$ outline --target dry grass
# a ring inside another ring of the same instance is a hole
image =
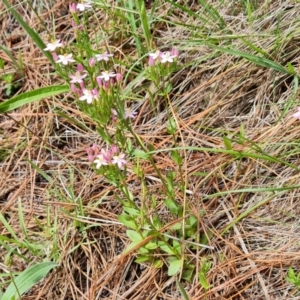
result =
[[[7,249],[0,247],[0,273],[24,270],[29,264],[49,255],[60,262],[60,266],[21,299],[182,299],[174,277],[168,277],[165,269],[158,270],[148,265],[139,265],[134,262],[134,253],[125,256],[120,253],[128,243],[124,227],[116,221],[122,207],[113,197],[112,188],[89,168],[85,154],[86,147],[94,142],[103,143],[94,132],[95,124],[77,108],[69,94],[32,104],[0,117],[0,192],[1,212],[21,241],[25,238],[20,224],[17,203],[21,203],[30,240],[41,248],[36,256],[25,249],[19,249],[28,261],[13,254],[10,266],[6,264]],[[204,257],[213,263],[207,275],[211,287],[206,293],[196,277],[192,283],[183,283],[190,299],[300,299],[298,290],[285,281],[287,267],[292,266],[297,270],[300,259],[300,234],[297,215],[300,210],[298,189],[262,192],[262,188],[277,188],[298,185],[299,171],[279,162],[270,162],[255,158],[237,159],[225,154],[206,151],[186,151],[183,166],[188,182],[188,193],[184,196],[178,193],[178,200],[187,202],[193,212],[205,211],[203,218],[199,218],[199,234],[206,236],[214,250],[188,252],[190,260],[199,268]],[[295,108],[291,76],[281,74],[226,53],[221,54],[193,41],[200,39],[203,27],[200,21],[177,9],[168,14],[171,4],[163,4],[156,10],[171,23],[158,22],[154,32],[155,44],[161,49],[169,48],[175,42],[181,53],[182,69],[173,76],[174,90],[170,102],[180,128],[179,145],[221,149],[225,148],[223,138],[238,136],[242,122],[247,140],[240,144],[232,142],[233,150],[250,151],[257,144],[263,152],[298,166],[299,122],[292,118],[290,110],[278,121],[288,104]],[[283,65],[289,62],[298,69],[300,36],[298,30],[300,4],[289,1],[257,1],[261,7],[255,14],[251,25],[242,5],[230,0],[219,6],[218,11],[227,24],[226,30],[216,31],[216,24],[210,23],[204,28],[213,36],[246,36],[249,41],[269,54],[271,59]],[[22,83],[15,94],[60,82],[51,66],[38,50],[30,39],[8,13],[0,14],[0,36],[4,45],[17,57],[21,54],[24,67],[24,78],[14,78]],[[156,112],[152,110],[146,95],[139,94],[143,99],[134,105],[140,113],[135,121],[134,128],[144,142],[154,145],[157,150],[172,147],[172,139],[166,132],[167,118],[163,104]],[[73,37],[67,21],[67,4],[62,1],[54,4],[46,2],[36,7],[48,28],[52,28],[52,18],[55,18],[56,34],[60,37]],[[17,7],[20,14],[46,40],[47,34],[30,8],[25,4]],[[131,37],[113,40],[117,52],[130,60],[136,59]],[[160,197],[161,186],[152,167],[145,164],[144,168],[148,184],[148,193]],[[178,170],[167,151],[154,156],[159,170]],[[136,199],[142,193],[136,177],[129,166],[129,185]],[[230,48],[255,54],[240,38],[232,38]],[[79,228],[74,225],[78,204],[74,199],[78,197],[82,200],[85,218],[80,218]],[[11,60],[3,51],[0,56],[5,62],[5,73],[15,73]],[[159,200],[156,209],[163,218],[169,218]],[[99,12],[103,27],[109,23],[109,15]],[[190,1],[190,8],[197,12],[204,9],[194,1]],[[199,28],[198,32],[172,23],[189,24]],[[219,38],[219,46],[228,47],[228,39]],[[5,227],[0,225],[1,235],[11,237]],[[251,188],[252,192],[236,193],[232,191]],[[2,84],[1,101],[5,100],[5,88]],[[145,83],[141,81],[133,88],[138,89]],[[50,176],[48,182],[39,170]],[[62,117],[57,112],[69,115],[70,119]],[[3,3],[0,3],[0,12],[5,11]],[[231,224],[230,228],[223,234],[224,229]],[[122,33],[121,26],[115,35]]]

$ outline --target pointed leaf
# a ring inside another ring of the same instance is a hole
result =
[[[172,276],[174,275],[180,270],[182,262],[181,260],[175,260],[171,262],[168,269],[168,276]]]
[[[8,100],[1,103],[0,106],[0,113],[7,112],[15,109],[23,105],[49,97],[65,92],[69,91],[69,87],[66,85],[62,85],[64,86],[54,86],[46,87],[27,92],[16,96]]]
[[[26,292],[43,278],[47,275],[50,270],[57,266],[57,264],[53,262],[43,262],[45,263],[40,263],[32,266],[28,268],[17,276],[10,284],[4,294],[1,300],[10,300],[14,298],[19,300],[19,295],[21,295],[25,293]]]

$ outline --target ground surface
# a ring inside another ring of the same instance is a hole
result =
[[[299,200],[299,154],[300,122],[292,117],[300,103],[295,76],[277,71],[273,68],[247,59],[233,50],[265,58],[286,67],[289,62],[298,71],[300,40],[300,4],[295,1],[252,1],[254,6],[247,6],[248,1],[206,1],[217,10],[222,22],[196,1],[176,1],[177,7],[166,1],[146,1],[148,13],[157,2],[154,13],[156,17],[152,25],[153,47],[164,50],[174,46],[180,50],[179,69],[172,78],[173,86],[170,100],[180,126],[179,146],[194,146],[206,148],[202,151],[186,151],[183,166],[189,182],[185,199],[194,212],[205,211],[199,222],[199,234],[205,234],[212,249],[190,252],[191,261],[200,269],[203,258],[212,265],[206,275],[210,287],[205,291],[197,276],[191,283],[181,282],[190,299],[300,299],[300,291],[285,280],[290,265],[298,272],[300,259]],[[59,262],[59,266],[21,299],[183,299],[176,282],[176,277],[168,277],[165,269],[156,269],[149,264],[141,265],[134,262],[134,253],[124,257],[121,252],[129,242],[124,227],[116,219],[122,208],[113,196],[111,187],[91,169],[84,150],[93,143],[103,143],[95,131],[95,123],[79,110],[71,94],[67,93],[28,105],[0,116],[0,211],[20,241],[29,240],[33,246],[30,250],[13,242],[11,232],[1,222],[0,259],[1,280],[4,290],[9,278],[9,272],[22,271],[31,264],[47,257]],[[5,74],[12,74],[14,87],[9,94],[5,81],[0,81],[0,102],[13,96],[40,87],[64,83],[55,73],[51,65],[0,1],[0,44],[8,48],[16,59],[22,62],[23,70],[19,72],[5,51],[0,52],[0,58],[5,62]],[[132,104],[139,114],[134,122],[134,128],[144,142],[153,144],[158,149],[172,147],[172,141],[166,132],[166,111],[163,105],[154,112],[149,104],[149,98],[142,88],[148,83],[142,80],[133,87],[139,100]],[[54,23],[57,37],[72,41],[72,31],[67,3],[63,1],[32,3],[45,25],[44,28],[28,4],[15,2],[16,9],[28,24],[38,32],[43,40],[49,39],[45,28],[52,29]],[[133,38],[123,27],[123,21],[110,15],[108,10],[94,10],[106,31],[106,42],[129,64],[137,59]],[[277,159],[269,160],[255,156],[233,156],[208,149],[226,149],[224,137],[231,142],[231,149]],[[149,194],[159,195],[160,185],[151,166],[144,165],[149,182]],[[167,152],[156,156],[157,167],[162,170],[177,168]],[[138,198],[142,191],[128,165],[132,194]],[[222,51],[203,44],[203,39],[228,50]],[[84,217],[78,211],[78,206],[74,199],[82,198]],[[77,229],[76,218],[84,224],[85,231]],[[158,202],[157,209],[163,218],[165,213]],[[23,229],[20,214],[28,232]],[[113,1],[108,1],[113,6],[117,4]],[[184,200],[179,193],[179,201]]]

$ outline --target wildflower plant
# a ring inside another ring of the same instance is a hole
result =
[[[139,253],[136,261],[140,263],[151,262],[155,267],[159,268],[166,264],[168,265],[168,275],[173,275],[182,270],[182,277],[191,281],[196,268],[185,257],[185,247],[193,249],[191,245],[185,246],[184,239],[194,238],[197,231],[198,217],[191,214],[187,215],[188,208],[177,202],[177,193],[185,194],[186,187],[181,168],[182,158],[178,151],[171,151],[171,156],[178,167],[181,177],[180,184],[175,181],[176,175],[175,171],[169,171],[165,174],[159,170],[154,159],[153,146],[145,145],[132,126],[132,122],[139,112],[131,109],[131,96],[124,92],[126,73],[115,62],[115,56],[112,48],[106,47],[94,47],[89,35],[87,18],[89,13],[93,8],[93,3],[89,1],[83,1],[79,3],[71,3],[69,7],[76,44],[68,44],[62,39],[54,39],[46,45],[45,50],[51,52],[57,71],[67,82],[79,108],[96,122],[98,132],[107,145],[104,148],[94,144],[86,149],[87,158],[95,172],[102,176],[115,187],[115,197],[122,205],[123,211],[117,218],[128,228],[127,234],[131,242],[125,253],[135,250]],[[179,53],[177,49],[171,48],[166,51],[155,50],[144,55],[148,57],[145,74],[148,80],[153,83],[156,88],[156,93],[153,104],[161,97],[168,104],[169,93],[172,88],[170,81],[173,72],[177,69]],[[144,171],[140,164],[149,163],[153,168],[163,187],[159,194],[173,221],[163,221],[155,210],[158,199],[152,196],[150,205],[147,184]],[[127,183],[129,168],[135,173],[141,184],[143,193],[139,200],[135,199]],[[171,117],[169,121],[171,127],[168,131],[176,142],[176,124]],[[116,129],[113,136],[108,129],[109,125]],[[159,253],[167,254],[167,259],[160,259]]]

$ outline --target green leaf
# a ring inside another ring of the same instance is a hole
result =
[[[172,151],[171,152],[171,156],[173,160],[177,165],[181,165],[182,161],[182,157],[179,155],[178,151],[174,150]]]
[[[171,199],[168,199],[164,200],[164,202],[165,206],[169,209],[171,213],[177,214],[178,212],[178,205]]]
[[[117,217],[120,222],[126,226],[132,229],[138,230],[137,229],[138,227],[135,221],[132,217],[128,215],[123,213],[124,214],[120,215]]]
[[[204,272],[199,272],[199,279],[200,283],[205,290],[207,290],[211,287],[210,286],[207,282],[206,276]]]
[[[237,56],[242,57],[256,64],[264,67],[273,69],[284,74],[287,74],[292,75],[290,71],[279,64],[273,61],[266,58],[257,56],[243,52],[238,51],[226,48],[224,48],[207,43],[205,43],[207,46],[219,51],[227,53],[233,55]]]
[[[19,300],[19,296],[25,293],[26,292],[38,282],[47,275],[50,270],[57,266],[57,264],[52,262],[43,262],[45,263],[40,263],[32,266],[28,268],[21,273],[15,278],[13,280],[8,287],[3,296],[0,300],[10,300],[14,298]]]
[[[162,241],[158,241],[158,245],[161,249],[162,250],[167,253],[169,254],[174,255],[174,252],[171,246]]]
[[[185,300],[189,300],[189,298],[185,290],[181,284],[176,277],[176,283],[179,288],[180,291],[184,299]]]
[[[228,150],[232,150],[232,145],[230,139],[224,136],[223,139],[224,144],[226,149]]]
[[[158,259],[154,261],[153,264],[154,268],[158,268],[157,269],[161,268],[164,264],[162,260]]]
[[[132,154],[136,157],[139,158],[145,159],[149,159],[149,157],[150,155],[144,151],[137,149],[135,149]]]
[[[168,269],[168,276],[172,276],[174,275],[180,270],[182,262],[181,260],[175,260],[171,262]]]
[[[138,257],[135,261],[137,263],[142,263],[147,261],[151,261],[151,256],[142,256]]]
[[[46,87],[27,92],[16,96],[0,104],[0,113],[2,113],[10,111],[15,109],[23,105],[28,104],[32,102],[38,101],[44,98],[50,97],[61,93],[69,91],[69,87],[66,85],[60,86],[62,85],[58,86],[54,86]]]
[[[135,231],[131,230],[127,230],[126,233],[129,238],[132,242],[136,242],[137,241],[139,242],[143,240],[143,236],[139,233]]]
[[[131,243],[124,249],[123,254],[126,255],[128,253],[138,245],[140,244],[140,241],[136,241]]]

